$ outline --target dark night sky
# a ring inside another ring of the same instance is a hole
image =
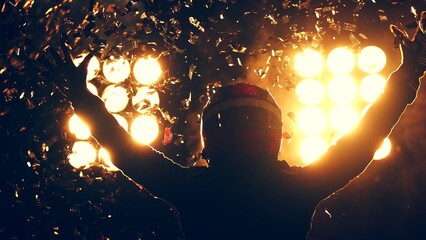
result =
[[[144,54],[162,55],[160,61],[166,72],[157,87],[160,91],[163,112],[179,119],[170,126],[175,135],[172,144],[164,145],[157,143],[160,149],[180,161],[188,161],[199,149],[197,118],[205,101],[208,90],[217,84],[238,80],[252,82],[271,89],[272,94],[288,91],[277,99],[292,95],[290,90],[284,90],[295,81],[286,74],[280,75],[272,71],[262,80],[255,72],[266,65],[266,60],[273,50],[281,49],[285,52],[311,44],[316,33],[322,36],[321,47],[326,50],[337,46],[354,44],[353,36],[360,41],[357,47],[372,44],[385,48],[388,58],[388,66],[384,71],[388,73],[397,66],[400,53],[393,48],[393,38],[389,31],[389,24],[402,25],[411,34],[414,19],[410,11],[411,5],[419,11],[425,9],[425,2],[412,0],[354,1],[239,1],[235,0],[207,1],[77,1],[71,3],[65,1],[9,1],[1,4],[0,23],[0,73],[2,98],[0,104],[0,239],[120,239],[172,239],[176,236],[176,224],[167,207],[144,194],[138,194],[135,187],[118,173],[111,173],[98,166],[82,170],[73,169],[67,162],[70,146],[75,140],[66,127],[67,120],[73,111],[63,96],[53,87],[45,73],[34,67],[46,47],[57,46],[61,35],[66,35],[75,55],[91,50],[102,58],[115,53],[130,56]],[[321,203],[313,220],[312,239],[421,239],[426,225],[426,180],[424,159],[426,146],[426,89],[422,86],[415,104],[409,107],[391,135],[394,147],[390,157],[372,163],[367,170],[346,187]],[[229,60],[242,60],[242,65],[229,66]],[[187,76],[191,65],[196,66],[192,79]],[[190,16],[201,22],[198,27],[188,21]],[[90,8],[100,11],[95,16],[87,17]],[[192,97],[188,108],[183,105],[190,93]],[[291,112],[290,102],[282,112]],[[321,16],[315,17],[315,11],[323,11]],[[304,33],[309,37],[302,39],[298,33]],[[357,26],[351,31],[344,26]],[[336,9],[334,16],[328,9]],[[332,18],[335,25],[329,23]]]

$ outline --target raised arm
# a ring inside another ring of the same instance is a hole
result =
[[[419,79],[426,69],[425,59],[425,43],[424,36],[421,31],[417,30],[414,39],[410,40],[405,33],[394,26],[390,27],[396,38],[400,40],[400,46],[402,58],[402,64],[389,77],[383,93],[369,109],[355,129],[344,136],[325,154],[317,161],[307,166],[300,169],[301,178],[305,181],[312,194],[324,197],[343,187],[351,180],[364,171],[371,161],[375,152],[380,146],[385,138],[389,135],[407,106],[413,102],[416,96],[419,85]]]
[[[123,171],[123,173],[136,181],[154,193],[162,192],[172,188],[182,180],[187,169],[175,163],[153,148],[149,146],[137,143],[129,133],[123,128],[118,123],[114,116],[108,112],[103,101],[98,97],[89,92],[86,85],[87,65],[92,56],[90,53],[79,66],[75,67],[65,44],[61,49],[63,57],[58,54],[58,50],[53,49],[50,53],[55,61],[56,72],[60,72],[59,76],[66,80],[52,80],[55,82],[60,82],[65,83],[67,90],[66,94],[71,103],[76,113],[83,121],[89,125],[92,134],[99,143],[109,152],[113,164]]]

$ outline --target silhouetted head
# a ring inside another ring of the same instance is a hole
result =
[[[219,161],[227,161],[234,159],[233,161],[242,161],[259,157],[264,158],[272,158],[277,159],[281,144],[282,128],[281,111],[271,94],[266,90],[255,85],[244,83],[234,83],[218,89],[216,93],[212,96],[204,108],[202,119],[202,134],[204,146],[203,157],[208,159],[210,165],[230,165]]]

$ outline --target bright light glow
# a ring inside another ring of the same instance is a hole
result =
[[[100,148],[98,152],[99,158],[100,160],[107,170],[112,171],[119,171],[119,169],[112,163],[110,155],[106,149],[104,148]]]
[[[331,80],[328,86],[328,94],[334,103],[339,104],[347,104],[354,100],[357,94],[357,87],[352,76],[337,76]]]
[[[305,164],[309,164],[313,162],[318,159],[321,155],[327,151],[328,147],[326,141],[322,138],[318,136],[310,136],[302,140],[300,147],[300,155],[302,159],[302,160]]]
[[[366,101],[370,103],[374,102],[377,98],[383,91],[386,84],[386,79],[379,75],[374,74],[370,74],[365,77],[361,82],[360,87],[360,94],[362,98]]]
[[[131,125],[131,129],[130,130],[131,134],[135,140],[143,144],[149,144],[153,142],[157,137],[159,133],[159,126],[155,116],[150,115],[146,114],[147,115],[142,115],[136,118]]]
[[[118,122],[120,126],[124,128],[127,132],[128,128],[128,123],[126,119],[122,116],[118,114],[113,114],[113,115]]]
[[[96,151],[94,147],[89,143],[84,141],[79,141],[75,142],[72,148],[72,153],[68,156],[69,162],[74,168],[86,168],[90,167],[90,164],[95,162],[96,158]]]
[[[99,74],[100,70],[100,63],[97,57],[95,56],[93,56],[89,61],[89,63],[87,69],[87,74],[86,79],[87,81],[91,80],[97,76]],[[88,54],[83,54],[82,56],[74,59],[73,62],[75,66],[79,66],[84,59]]]
[[[392,145],[390,140],[387,136],[387,138],[385,138],[383,143],[379,149],[375,152],[373,159],[376,160],[380,160],[388,156],[391,151],[392,147]]]
[[[356,62],[354,53],[349,49],[345,47],[341,47],[335,49],[330,52],[327,58],[327,66],[329,70],[333,73],[337,75],[345,75],[349,73],[354,69]]]
[[[149,57],[147,58],[142,58],[136,61],[133,68],[133,73],[136,80],[140,83],[144,85],[150,85],[156,82],[159,78],[162,73],[161,67],[157,60],[153,58]]]
[[[106,60],[103,65],[103,73],[105,77],[109,82],[114,83],[118,83],[122,82],[130,76],[130,64],[127,60],[120,56],[116,58],[112,57]]]
[[[307,105],[315,105],[319,103],[323,100],[325,94],[325,90],[324,86],[320,81],[312,79],[305,79],[298,84],[295,90],[300,102],[301,102]]]
[[[158,106],[160,101],[158,92],[154,89],[149,87],[142,87],[140,88],[139,88],[136,94],[132,99],[132,104],[133,108],[139,112],[143,113],[144,112],[149,108],[151,108],[155,106]]]
[[[91,83],[87,83],[87,88],[93,95],[98,96],[98,90],[95,85]]]
[[[300,111],[297,117],[297,122],[299,127],[305,134],[312,135],[318,134],[322,131],[323,131],[326,126],[327,122],[326,117],[324,113],[320,108],[316,107],[306,107]]]
[[[306,77],[312,77],[318,74],[323,70],[324,60],[322,56],[319,52],[312,49],[305,49],[305,50],[297,55],[296,55],[294,63],[294,67],[296,72],[301,76]]]
[[[365,117],[364,116],[373,104],[371,103],[369,104],[368,104],[365,106],[363,108],[361,112],[361,117]]]
[[[340,133],[345,133],[349,131],[358,123],[359,119],[359,115],[357,111],[351,106],[347,106],[343,105],[342,106],[338,106],[333,109],[330,114],[330,124],[332,128],[336,131]]]
[[[102,99],[105,103],[106,108],[111,112],[119,112],[125,109],[127,105],[129,100],[126,89],[120,86],[111,85],[107,87],[106,87],[102,95]]]
[[[69,129],[71,133],[75,134],[76,138],[80,140],[87,140],[91,135],[90,129],[88,125],[81,120],[75,113],[69,120]]]
[[[386,64],[386,60],[387,61],[385,52],[380,48],[375,46],[368,46],[364,48],[359,52],[358,59],[357,58],[359,68],[363,71],[367,73],[377,73],[383,69]]]

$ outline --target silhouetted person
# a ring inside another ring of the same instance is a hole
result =
[[[103,101],[89,92],[86,87],[86,69],[90,54],[78,68],[74,66],[66,48],[64,62],[58,61],[71,84],[69,98],[78,116],[90,125],[92,134],[109,152],[114,164],[132,179],[142,185],[153,194],[173,204],[179,211],[182,227],[187,239],[304,239],[309,229],[311,217],[317,204],[332,193],[344,187],[351,180],[363,172],[371,161],[375,152],[389,134],[408,104],[414,101],[419,85],[419,80],[425,69],[424,36],[420,30],[416,32],[415,39],[411,40],[400,30],[392,26],[393,33],[400,42],[402,64],[390,75],[385,90],[364,116],[355,129],[341,138],[319,160],[305,167],[291,167],[284,161],[278,161],[277,157],[280,150],[282,131],[281,112],[270,93],[254,85],[243,83],[230,84],[217,90],[203,110],[201,131],[204,145],[203,156],[208,159],[209,167],[202,166],[184,167],[165,158],[149,146],[136,143],[128,132],[123,129],[105,107]]]

